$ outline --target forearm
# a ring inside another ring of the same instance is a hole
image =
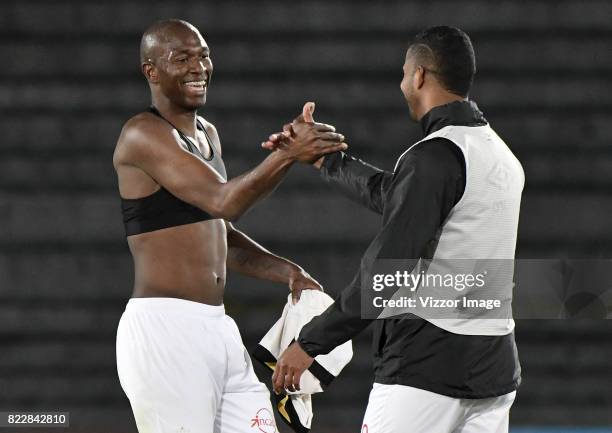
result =
[[[321,165],[321,176],[329,183],[335,186],[338,190],[354,200],[376,212],[381,214],[383,209],[383,192],[386,185],[392,177],[392,173],[381,170],[361,160],[355,158],[342,152],[339,152],[334,154],[326,156]]]
[[[379,260],[402,259],[407,261],[430,257],[434,254],[430,248],[442,223],[463,194],[464,182],[460,158],[454,151],[454,145],[449,142],[438,142],[407,155],[397,168],[396,173],[385,192],[385,202],[382,227],[362,257],[360,269],[350,285],[344,289],[334,303],[322,314],[303,327],[298,340],[301,347],[311,356],[327,353],[335,347],[353,337],[371,323],[372,319],[362,318],[362,302],[365,302],[363,312],[370,311],[372,290],[363,291],[364,299],[362,299],[361,283],[363,275],[368,281]],[[413,203],[419,203],[417,211]]]
[[[284,176],[295,160],[283,151],[278,151],[272,153],[255,168],[247,172],[228,181],[222,188],[218,215],[227,220],[234,221],[236,220],[258,201],[266,196],[274,190],[281,182]]]
[[[315,317],[303,327],[298,338],[298,342],[304,351],[313,357],[321,354],[325,354],[352,338],[362,331],[371,323],[373,319],[365,319],[361,317],[361,301],[360,284],[361,274],[357,274],[352,283],[344,289],[329,308],[320,315]]]
[[[284,283],[288,284],[295,273],[301,271],[301,268],[296,264],[284,258],[278,256],[272,253],[240,231],[230,226],[228,229],[228,243],[227,266],[230,270],[252,277],[279,283]]]

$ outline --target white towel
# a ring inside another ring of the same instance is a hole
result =
[[[274,395],[277,403],[276,409],[286,423],[295,431],[299,433],[309,432],[313,416],[311,395],[322,391],[337,376],[352,357],[352,344],[350,340],[336,348],[326,355],[318,355],[310,368],[302,374],[300,381],[300,391],[291,392],[285,391],[280,395]],[[316,290],[302,290],[299,302],[292,304],[291,293],[279,320],[274,324],[262,339],[253,353],[253,358],[267,366],[270,370],[274,370],[278,357],[293,341],[297,340],[302,327],[324,311],[333,303],[333,299],[324,292]]]

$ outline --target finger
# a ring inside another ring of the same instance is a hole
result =
[[[301,290],[304,290],[302,289],[297,289],[292,291],[292,303],[295,304],[299,301],[301,293]]]
[[[261,143],[261,147],[268,150],[276,150],[279,146],[281,144],[280,140],[276,139],[276,140],[269,139]]]
[[[294,373],[293,380],[293,387],[295,391],[299,391],[301,390],[300,386],[300,382],[303,371],[297,371]]]
[[[334,132],[336,131],[336,129],[333,125],[322,123],[315,122],[313,125],[314,128],[318,131],[325,132],[329,131]]]
[[[294,375],[292,372],[288,372],[285,376],[285,381],[284,388],[286,391],[293,392],[296,390],[293,384],[293,379]]]
[[[304,106],[301,114],[294,119],[292,123],[302,123],[306,122],[310,123],[314,122],[313,118],[313,114],[315,107],[315,103],[313,102],[307,102]]]
[[[279,368],[277,363],[273,371],[272,378],[273,379],[271,379],[273,386],[276,381],[276,379],[278,374]]]
[[[291,123],[287,123],[289,124],[284,124],[282,129],[283,129],[284,132],[287,132],[291,133],[292,131],[292,127]]]
[[[279,379],[283,375],[284,375],[282,364],[277,363],[274,370],[272,377],[272,381],[273,385],[276,389]]]
[[[314,122],[313,115],[313,114],[315,110],[315,103],[313,102],[306,102],[303,108],[302,115],[304,121],[307,122]]]
[[[325,146],[319,149],[319,154],[322,155],[346,150],[349,146],[345,143],[340,143],[340,144],[329,146]]]
[[[272,134],[269,136],[268,141],[270,141],[274,142],[279,140],[283,138],[283,137],[287,137],[291,135],[287,133],[284,131],[282,132],[280,132]]]
[[[274,390],[277,394],[281,392],[283,388],[284,383],[285,367],[283,366],[279,366],[279,364],[278,363],[274,372],[272,381]]]
[[[279,141],[273,142],[269,140],[268,141],[262,142],[261,145],[262,148],[270,150],[274,150],[281,146],[281,142]]]
[[[326,132],[318,134],[318,137],[320,140],[331,141],[343,142],[345,138],[344,135],[333,132]]]
[[[291,130],[286,131],[284,130],[281,132],[275,133],[271,135],[270,134],[269,140],[272,141],[276,141],[284,139],[282,138],[287,138],[291,137]]]
[[[316,290],[323,291],[323,287],[318,283],[315,281],[310,284],[302,289],[303,290]]]
[[[277,149],[286,147],[290,143],[291,139],[291,133],[282,131],[284,132],[271,135],[268,140],[262,142],[261,147],[265,149],[272,150],[272,151]]]
[[[342,144],[347,144],[343,141],[329,140],[322,139],[318,139],[314,144],[317,150],[321,150],[321,151],[330,147],[331,146],[338,146]]]
[[[318,160],[313,163],[313,166],[318,169],[321,169],[325,157],[321,156]]]

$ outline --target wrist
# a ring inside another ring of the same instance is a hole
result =
[[[300,341],[300,340],[299,336],[298,339],[295,340],[296,344],[311,358],[314,359],[316,356],[316,354],[312,352],[312,351],[304,342]]]
[[[290,150],[286,148],[280,148],[275,151],[271,153],[270,157],[282,164],[283,166],[290,165],[297,161],[296,155]]]
[[[288,284],[291,285],[295,280],[299,278],[303,275],[304,271],[300,266],[293,263],[289,263],[288,276]]]

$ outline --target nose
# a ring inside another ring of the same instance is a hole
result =
[[[195,59],[195,61],[190,62],[190,71],[194,73],[201,73],[205,71],[207,69],[205,63],[206,63],[206,59]]]
[[[204,58],[197,58],[193,59],[190,63],[190,72],[197,74],[201,74],[205,72],[210,72],[212,69],[212,63],[209,57]]]

